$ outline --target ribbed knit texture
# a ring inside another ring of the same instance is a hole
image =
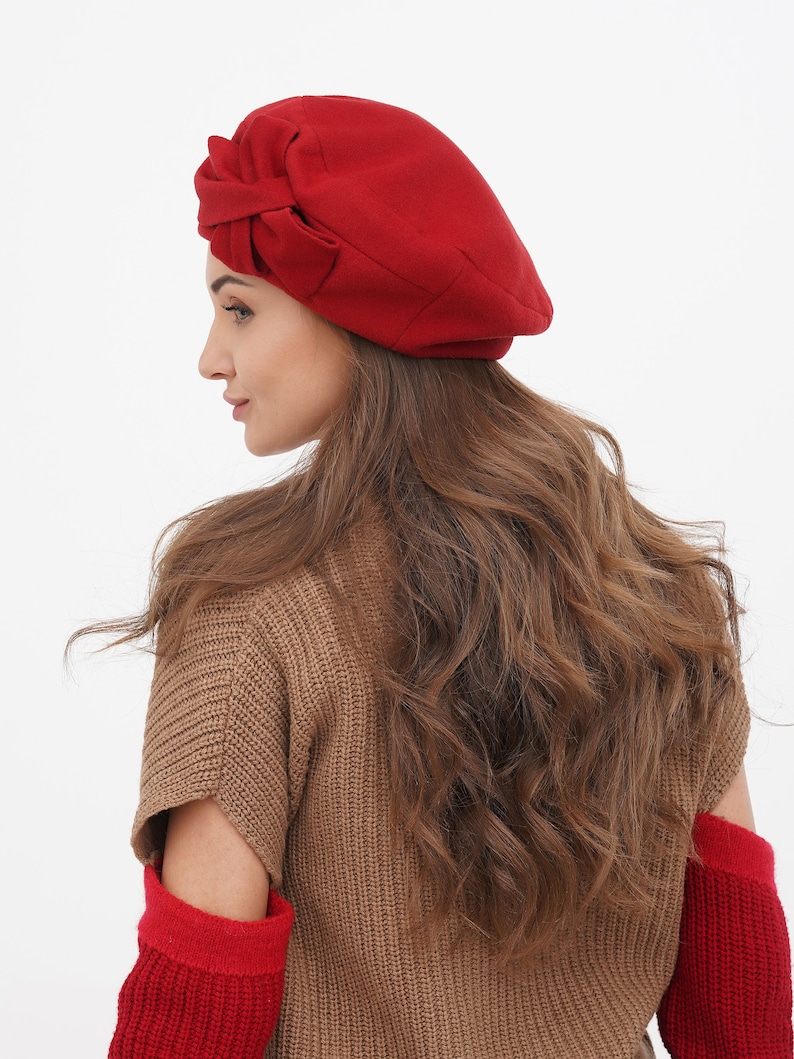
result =
[[[674,976],[660,1007],[658,1018],[660,1033],[673,1059],[792,1059],[792,997],[789,941],[783,911],[775,889],[772,849],[762,838],[743,828],[708,814],[697,817],[694,837],[699,859],[688,862],[678,959]]]
[[[260,1059],[277,1021],[283,990],[285,957],[293,915],[290,904],[271,890],[267,918],[256,922],[241,922],[210,915],[180,901],[163,888],[152,866],[145,872],[146,910],[139,924],[139,958],[120,991],[117,1027],[109,1051],[109,1059]]]
[[[417,867],[414,853],[396,855],[390,842],[388,773],[383,712],[366,661],[350,648],[333,600],[363,592],[363,625],[378,642],[387,571],[386,534],[375,524],[360,527],[353,540],[317,565],[271,585],[208,602],[191,623],[177,659],[156,665],[146,732],[141,797],[132,840],[139,858],[150,861],[162,847],[165,810],[189,800],[213,795],[266,865],[276,888],[295,908],[281,1015],[266,1054],[271,1059],[453,1059],[631,1059],[661,1000],[675,965],[686,856],[674,854],[653,866],[658,896],[649,914],[622,915],[596,905],[575,935],[542,956],[528,972],[512,976],[498,970],[492,951],[472,931],[458,937],[452,925],[432,949],[410,939],[407,929],[407,893]],[[696,810],[709,810],[741,766],[748,729],[747,703],[739,696],[705,743],[667,756],[662,786],[694,821]]]

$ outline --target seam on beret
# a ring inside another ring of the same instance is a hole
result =
[[[494,286],[498,288],[519,304],[534,313],[538,316],[544,318],[550,316],[550,312],[543,313],[537,307],[520,300],[515,293],[504,286],[503,284],[492,278],[486,273],[462,250],[458,247],[457,249],[461,254],[481,276]]]
[[[433,299],[417,311],[417,312],[406,325],[400,333],[392,340],[395,344],[400,341],[405,334],[413,326],[414,322],[426,312],[437,301],[444,296],[447,292],[457,281],[463,271],[465,265],[463,265],[445,288],[432,298]]]

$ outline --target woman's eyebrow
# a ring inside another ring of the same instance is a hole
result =
[[[217,293],[225,284],[232,283],[248,287],[254,286],[230,274],[225,274],[212,282],[210,288],[213,293]]]

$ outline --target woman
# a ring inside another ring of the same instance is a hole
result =
[[[618,446],[605,431],[525,389],[497,365],[514,335],[541,333],[551,322],[551,305],[526,250],[479,172],[441,133],[413,114],[369,100],[302,96],[253,111],[230,140],[214,136],[196,178],[200,232],[209,242],[207,282],[216,313],[199,370],[221,384],[253,454],[267,455],[318,442],[292,474],[274,486],[219,501],[182,519],[160,553],[147,612],[117,629],[127,639],[156,634],[157,653],[133,846],[146,868],[147,908],[140,926],[141,954],[121,992],[111,1057],[262,1056],[325,1057],[617,1057],[650,1054],[645,1029],[655,1013],[672,1056],[791,1055],[790,976],[785,921],[774,889],[771,850],[755,833],[742,765],[749,721],[736,655],[737,608],[729,572],[715,550],[650,513],[627,492]]]

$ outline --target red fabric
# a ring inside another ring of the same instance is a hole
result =
[[[707,813],[697,817],[693,839],[700,860],[691,859],[687,866],[678,958],[674,974],[657,1015],[661,1036],[673,1059],[792,1059],[792,997],[789,941],[783,911],[775,889],[772,849],[762,838],[747,830]]]
[[[267,918],[257,922],[242,922],[209,915],[177,899],[163,888],[153,867],[145,870],[146,910],[139,924],[139,958],[120,991],[118,1024],[109,1051],[109,1059],[260,1059],[278,1018],[282,994],[287,943],[293,919],[292,907],[274,891],[270,893]]]
[[[304,96],[283,100],[255,110],[243,120],[231,140],[216,136],[209,138],[209,156],[197,171],[195,184],[199,199],[199,233],[209,240],[213,255],[238,273],[261,276],[334,323],[390,349],[413,356],[499,358],[507,351],[515,334],[539,334],[551,324],[552,307],[530,257],[488,184],[466,156],[438,129],[411,112],[369,100],[338,96]]]

